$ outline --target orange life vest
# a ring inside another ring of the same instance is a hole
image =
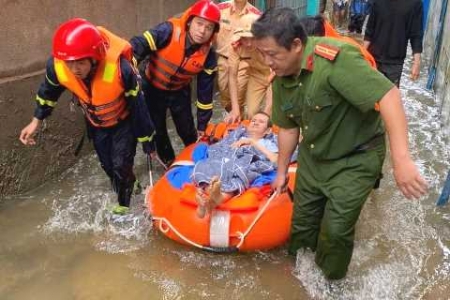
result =
[[[374,68],[376,68],[376,63],[374,58],[367,49],[366,50],[363,46],[353,39],[348,37],[341,36],[333,27],[328,21],[324,21],[325,37],[329,37],[337,39],[343,41],[347,42],[358,47],[365,60]]]
[[[70,70],[64,61],[54,58],[55,70],[58,80],[62,85],[74,93],[78,98],[81,106],[87,118],[94,127],[110,127],[116,125],[120,120],[124,120],[129,114],[124,96],[124,87],[121,79],[120,60],[121,55],[131,61],[132,57],[132,49],[130,44],[125,40],[113,34],[102,27],[97,27],[108,42],[109,47],[103,60],[97,62],[97,68],[91,83],[90,94],[88,89],[82,80],[76,77]]]
[[[186,19],[183,17],[179,18],[172,18],[168,20],[172,25],[173,30],[170,42],[165,48],[160,49],[153,54],[149,59],[146,70],[146,77],[153,86],[163,90],[178,90],[188,85],[194,77],[204,69],[204,64],[211,47],[210,42],[204,44],[189,57],[185,57],[186,31]]]

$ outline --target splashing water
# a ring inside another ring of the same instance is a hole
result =
[[[93,232],[97,235],[95,247],[100,250],[112,253],[130,252],[141,248],[148,243],[148,234],[152,227],[151,219],[143,202],[144,195],[137,195],[133,197],[129,213],[122,216],[111,213],[111,207],[115,204],[116,195],[106,187],[108,183],[106,177],[99,168],[91,168],[89,176],[79,170],[86,170],[85,165],[95,165],[96,156],[90,156],[86,161],[79,164],[65,174],[60,181],[69,181],[73,183],[72,194],[67,197],[54,197],[51,207],[53,214],[43,227],[44,232],[48,235],[57,232],[75,234]]]

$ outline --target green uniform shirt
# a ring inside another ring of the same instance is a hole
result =
[[[369,66],[356,46],[334,39],[323,37],[308,37],[304,50],[301,64],[302,68],[299,76],[277,77],[273,84],[273,123],[282,128],[290,128],[301,127],[303,138],[300,155],[302,151],[308,151],[312,158],[318,160],[331,160],[341,158],[349,154],[357,147],[365,143],[377,135],[384,133],[384,127],[379,112],[375,110],[375,105],[394,85],[380,73]],[[339,50],[333,61],[313,52],[317,44],[328,45]]]

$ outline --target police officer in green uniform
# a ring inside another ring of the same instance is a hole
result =
[[[289,253],[295,255],[299,248],[308,248],[316,252],[315,261],[328,279],[339,279],[345,277],[352,255],[356,223],[363,205],[368,197],[381,170],[385,155],[385,129],[388,134],[395,179],[399,188],[407,198],[418,198],[426,192],[427,184],[419,173],[409,154],[406,120],[399,91],[394,85],[365,61],[358,48],[345,42],[323,37],[307,37],[304,30],[294,12],[288,8],[267,10],[253,25],[252,30],[258,49],[263,53],[266,62],[277,75],[273,85],[273,122],[280,127],[279,144],[278,173],[272,187],[282,193],[286,187],[289,160],[298,142],[300,130],[303,136],[298,157],[299,168],[297,169]]]

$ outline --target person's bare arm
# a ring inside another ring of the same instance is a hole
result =
[[[278,141],[279,149],[277,165],[277,175],[272,185],[273,189],[277,192],[280,193],[284,192],[286,188],[287,180],[288,167],[293,153],[298,144],[300,131],[299,128],[289,128],[291,129],[280,128],[278,135]]]
[[[388,93],[386,93],[380,101],[380,112],[385,124],[389,138],[391,157],[394,175],[397,185],[403,194],[408,198],[418,198],[427,192],[427,184],[419,172],[417,167],[411,158],[408,145],[408,138],[407,123],[401,99],[400,92],[397,87],[393,87]]]
[[[265,147],[254,140],[252,140],[252,146],[254,147],[265,155],[271,162],[276,164],[278,159],[278,153],[273,152],[269,150]]]
[[[277,153],[271,151],[262,145],[257,142],[259,141],[251,138],[243,138],[233,143],[232,146],[237,148],[242,146],[249,145],[255,148],[261,152],[272,162],[276,164],[277,163],[278,155]]]
[[[419,78],[421,65],[421,53],[414,53],[413,58],[413,64],[411,70],[411,76],[410,76],[413,81],[417,80]]]

